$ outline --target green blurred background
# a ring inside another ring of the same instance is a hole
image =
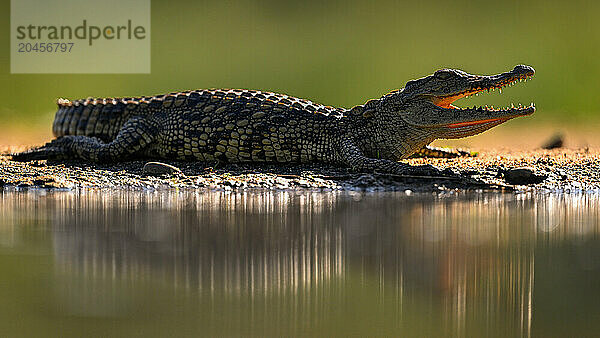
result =
[[[280,92],[331,105],[350,107],[400,87],[410,79],[427,75],[442,67],[460,68],[471,73],[486,74],[502,72],[520,63],[531,65],[538,71],[533,81],[510,88],[501,95],[496,92],[465,101],[459,101],[457,105],[489,104],[505,106],[513,102],[527,104],[534,100],[538,109],[534,116],[515,121],[499,128],[537,127],[543,122],[587,128],[600,126],[598,105],[600,84],[600,3],[592,1],[507,1],[485,2],[463,1],[364,2],[354,1],[152,1],[151,39],[152,43],[152,72],[144,75],[89,74],[10,75],[9,44],[10,0],[0,0],[2,13],[0,41],[4,47],[0,56],[0,127],[10,126],[12,130],[38,130],[46,137],[50,137],[50,126],[57,97],[78,98],[93,96],[131,96],[156,94],[183,89],[214,87],[252,88]],[[89,10],[117,10],[112,8]]]

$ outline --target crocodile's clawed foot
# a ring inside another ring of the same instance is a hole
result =
[[[456,178],[460,177],[460,174],[450,168],[448,168],[441,170],[431,165],[423,165],[419,166],[413,166],[404,173],[405,175],[409,175],[429,177],[450,178]]]
[[[441,171],[437,168],[431,165],[422,165],[418,166],[412,166],[404,171],[404,174],[408,175],[423,176],[441,176]]]
[[[454,149],[458,156],[456,157],[476,157],[480,154],[479,153],[478,151],[472,151],[461,149]]]

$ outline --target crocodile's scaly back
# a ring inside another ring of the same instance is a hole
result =
[[[147,115],[154,112],[172,109],[184,111],[188,109],[208,114],[228,111],[230,113],[240,112],[259,111],[269,114],[281,114],[306,112],[328,116],[342,117],[345,109],[322,105],[310,101],[276,93],[252,90],[230,89],[203,89],[168,93],[170,94],[145,97],[121,98],[90,98],[72,101],[65,99],[57,99],[58,108],[53,125],[53,133],[55,137],[70,135],[92,136],[110,140],[114,138],[125,121],[133,115]]]
[[[422,151],[423,147],[438,138],[457,138],[476,134],[515,117],[532,114],[535,110],[534,106],[502,109],[484,108],[461,108],[451,105],[455,100],[484,91],[505,86],[534,75],[533,67],[517,66],[511,71],[491,76],[479,76],[452,69],[439,70],[430,76],[408,82],[404,89],[396,90],[351,109],[329,107],[286,95],[252,90],[218,89],[184,91],[150,97],[91,99],[73,101],[59,99],[53,130],[56,139],[42,147],[14,155],[13,159],[22,160],[56,158],[77,158],[98,162],[120,161],[132,157],[143,157],[197,161],[304,163],[316,161],[349,166],[357,170],[376,170],[394,173],[415,173],[417,169],[397,161],[418,153],[438,156],[446,154],[438,150]],[[419,172],[433,172],[430,167]]]

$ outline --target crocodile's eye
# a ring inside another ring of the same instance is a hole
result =
[[[452,72],[448,70],[437,70],[434,75],[437,79],[444,80],[445,80],[451,77],[452,76]]]

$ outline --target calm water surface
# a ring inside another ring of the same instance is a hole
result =
[[[246,336],[250,335],[489,336],[597,336],[600,332],[600,195],[433,195],[264,192],[30,192],[0,191],[0,336]]]

